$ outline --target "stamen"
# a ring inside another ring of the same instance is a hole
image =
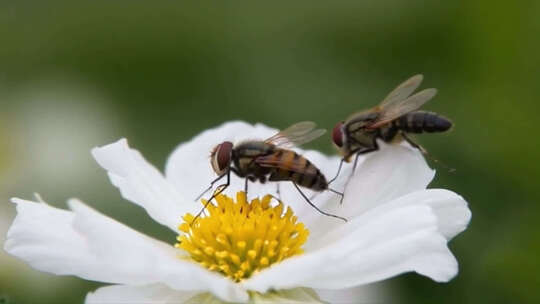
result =
[[[217,205],[209,204],[207,208],[208,215],[200,218],[193,222],[194,216],[189,213],[183,216],[184,222],[179,225],[178,230],[183,233],[177,237],[178,243],[174,246],[188,252],[192,260],[213,271],[219,272],[237,282],[250,277],[254,273],[292,256],[303,253],[302,245],[306,242],[309,232],[303,223],[297,223],[297,218],[289,206],[284,213],[284,205],[280,202],[275,206],[271,206],[272,195],[266,195],[261,200],[257,198],[248,203],[245,192],[237,192],[236,201],[225,195],[216,196]],[[208,201],[202,199],[201,203],[205,205]]]

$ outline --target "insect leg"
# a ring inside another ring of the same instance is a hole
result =
[[[405,132],[401,132],[401,134],[400,134],[404,140],[405,140],[413,147],[419,149],[422,154],[427,155],[428,153],[426,149],[425,149],[420,145],[415,142],[409,137],[407,135]]]
[[[355,158],[352,171],[351,174],[352,176],[355,172],[355,171],[358,161],[360,153],[357,153],[355,157]]]
[[[327,184],[329,185],[334,181],[336,180],[339,175],[342,168],[342,166],[345,160],[345,158],[342,158],[339,165],[338,170],[336,174]]]
[[[401,132],[401,136],[413,147],[418,149],[421,153],[427,157],[429,157],[433,162],[438,164],[445,168],[446,169],[448,169],[448,172],[452,173],[456,171],[456,169],[448,166],[436,158],[435,158],[429,154],[427,150],[425,149],[420,145],[415,142],[403,132]]]
[[[192,226],[195,222],[201,215],[214,198],[223,192],[230,184],[230,170],[228,170],[227,173],[223,174],[227,176],[227,182],[224,184],[218,186],[218,190],[215,192],[214,193],[199,212],[194,218],[191,224]]]
[[[327,190],[336,194],[340,196],[341,197],[340,200],[340,204],[344,203],[343,202],[344,197],[344,193],[340,192],[339,192],[336,190],[329,188]]]
[[[353,166],[353,168],[346,183],[346,184],[345,188],[354,174],[356,169],[359,157],[362,154],[364,154],[378,150],[379,150],[379,148],[378,144],[375,139],[373,142],[373,146],[372,148],[368,148],[363,150],[359,149],[355,151],[351,152],[351,154],[349,155],[356,154]]]
[[[248,189],[248,179],[246,176],[245,180],[244,191],[246,194],[247,197]]]
[[[336,215],[325,212],[320,209],[310,201],[307,197],[301,190],[295,182],[292,182],[295,187],[302,196],[308,203],[310,205],[320,213],[324,215],[332,217],[337,218],[346,222],[347,222],[347,219],[344,218]]]
[[[238,170],[233,167],[229,167],[229,170],[235,173],[237,176],[242,177],[243,177],[238,171]]]
[[[280,183],[278,182],[276,182],[276,193],[279,201],[281,201],[280,185]]]
[[[230,172],[227,172],[219,176],[214,180],[211,182],[209,187],[203,191],[200,195],[196,197],[194,201],[198,201],[205,193],[212,189],[213,185],[218,181],[228,174]]]
[[[360,154],[364,154],[378,150],[379,150],[379,147],[377,142],[375,138],[373,141],[373,147],[362,150],[357,150],[354,163],[353,168],[351,175],[351,177],[354,173],[358,162],[358,160]]]
[[[358,160],[360,154],[364,154],[378,150],[379,150],[379,147],[376,138],[373,138],[372,143],[372,147],[364,148],[360,148],[350,151],[350,153],[343,158],[343,160],[348,159],[354,154],[356,154],[352,172],[351,173],[351,177],[354,173]],[[361,146],[362,146],[362,143],[356,140],[352,139],[352,141]]]

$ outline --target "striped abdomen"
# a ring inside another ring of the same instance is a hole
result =
[[[264,158],[266,159],[260,165],[272,167],[272,171],[269,178],[269,181],[283,181],[285,180],[292,181],[301,186],[317,191],[321,191],[327,189],[328,185],[326,179],[317,167],[304,157],[291,150],[278,149],[275,153]]]
[[[406,132],[415,133],[421,133],[426,132],[430,133],[435,132],[442,132],[446,131],[451,128],[452,122],[446,118],[437,114],[433,112],[421,111],[415,111],[402,116],[392,122],[393,127]]]

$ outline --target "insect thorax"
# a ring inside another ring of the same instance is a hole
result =
[[[372,148],[374,147],[374,143],[375,139],[378,135],[378,131],[376,130],[359,129],[355,132],[350,132],[347,137],[346,143],[350,151],[354,151],[359,149]]]
[[[265,176],[269,173],[267,168],[263,168],[256,164],[254,160],[258,157],[272,153],[274,146],[260,141],[248,141],[241,143],[234,147],[233,157],[234,159],[234,166],[238,173],[240,177],[252,176],[259,177]]]

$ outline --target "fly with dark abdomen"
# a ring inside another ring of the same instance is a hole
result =
[[[228,141],[219,144],[211,151],[211,166],[218,176],[211,184],[196,200],[210,190],[217,181],[226,178],[226,182],[218,187],[216,191],[207,202],[207,204],[215,197],[224,191],[230,184],[230,172],[235,173],[238,177],[245,178],[246,192],[248,181],[264,183],[269,182],[290,181],[309,204],[322,214],[346,221],[343,217],[324,212],[312,203],[308,197],[302,192],[301,187],[320,192],[327,190],[335,193],[343,197],[342,193],[329,188],[329,184],[324,176],[317,167],[306,158],[290,149],[313,140],[325,133],[325,129],[315,129],[316,124],[312,122],[301,122],[295,124],[267,139],[262,141],[252,140],[239,143],[235,145]],[[196,217],[200,216],[206,205]]]
[[[354,171],[359,155],[378,150],[377,138],[389,143],[404,140],[425,154],[425,150],[407,136],[408,133],[441,132],[449,130],[452,126],[452,121],[436,113],[417,110],[436,95],[437,90],[433,88],[423,90],[411,96],[421,83],[423,79],[423,75],[415,75],[398,86],[377,106],[368,110],[354,114],[345,121],[337,123],[332,132],[332,141],[343,157],[336,175],[332,181],[339,175],[343,162],[349,162],[352,156],[356,155],[353,167]]]

